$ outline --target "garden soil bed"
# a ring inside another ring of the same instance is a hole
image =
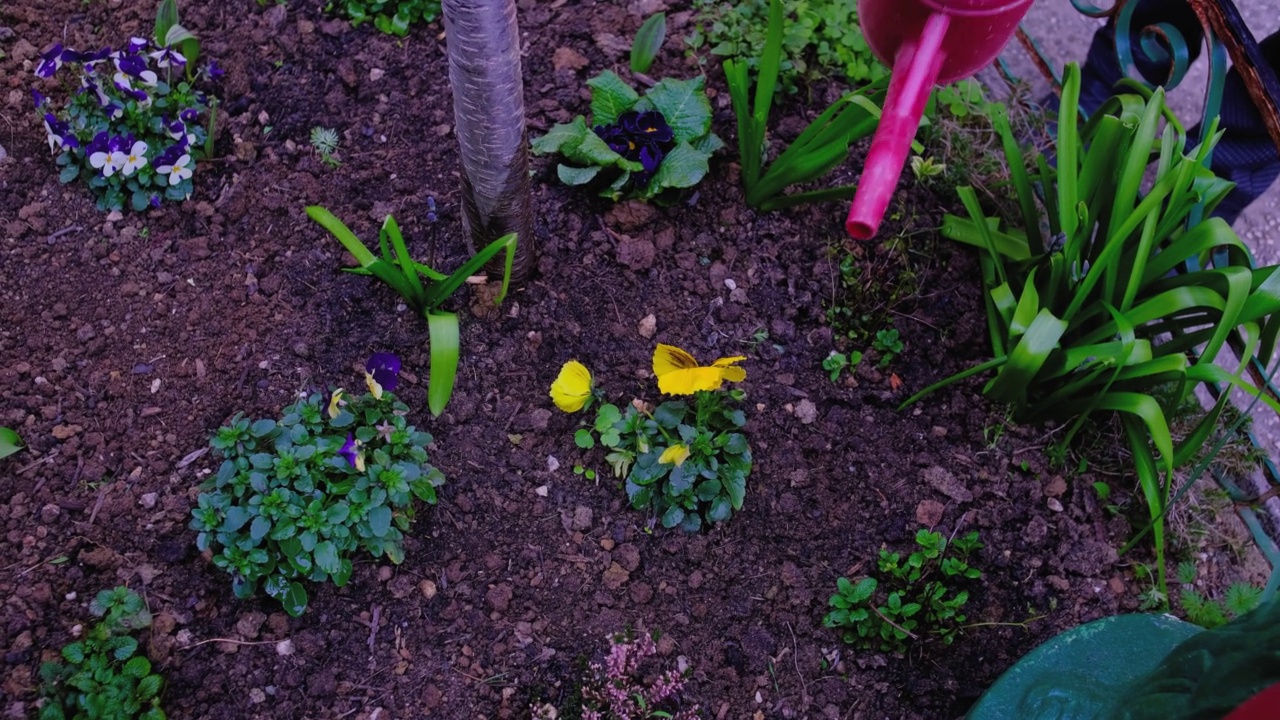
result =
[[[402,41],[323,16],[318,0],[260,7],[251,0],[187,5],[184,18],[226,73],[217,160],[200,164],[191,201],[142,214],[103,216],[80,185],[61,186],[30,99],[32,58],[50,42],[93,48],[150,32],[152,3],[17,0],[0,7],[0,141],[9,155],[0,164],[0,424],[19,429],[30,449],[0,463],[0,637],[4,718],[33,713],[38,662],[66,642],[95,592],[124,582],[142,592],[156,617],[148,650],[168,680],[164,707],[175,718],[527,718],[531,705],[564,703],[613,631],[660,631],[661,663],[692,668],[683,701],[716,718],[957,718],[1013,660],[1061,629],[1136,606],[1136,584],[1114,552],[1130,528],[1096,504],[1091,477],[1047,470],[1040,431],[1008,429],[971,382],[945,390],[902,412],[897,405],[913,391],[982,359],[988,349],[974,257],[934,236],[943,198],[924,188],[903,194],[882,236],[909,235],[906,255],[869,244],[858,259],[868,283],[894,284],[903,269],[914,273],[916,292],[879,317],[902,333],[906,350],[882,371],[868,358],[855,380],[833,385],[819,365],[836,344],[824,308],[839,299],[840,208],[837,204],[762,215],[745,209],[728,151],[696,194],[673,208],[615,207],[557,184],[552,163],[536,161],[535,199],[541,246],[536,275],[495,312],[471,286],[454,298],[463,315],[463,357],[456,395],[439,419],[426,414],[427,327],[381,285],[337,271],[350,260],[301,208],[322,203],[369,239],[386,213],[396,213],[415,253],[450,269],[462,259],[453,119],[440,26],[416,29]],[[401,394],[435,438],[431,459],[448,475],[438,507],[420,514],[401,566],[365,557],[346,588],[315,587],[307,614],[290,620],[271,599],[234,600],[228,578],[198,553],[187,525],[199,485],[219,463],[206,449],[209,435],[236,412],[272,418],[304,388],[358,385],[360,365],[375,350],[400,353],[410,374]],[[748,430],[756,461],[743,512],[701,536],[662,529],[629,507],[598,452],[578,451],[571,437],[581,418],[555,411],[546,390],[564,360],[580,358],[612,397],[658,400],[649,365],[655,342],[678,344],[703,359],[745,354]],[[907,549],[919,528],[981,532],[983,579],[971,586],[970,627],[952,646],[923,641],[903,656],[846,650],[820,622],[837,577],[868,573],[880,548]],[[586,109],[583,79],[624,62],[625,41],[641,23],[640,7],[522,2],[527,108],[534,135]],[[682,7],[673,6],[671,37],[654,76],[693,74],[678,45]],[[325,167],[306,144],[315,125],[341,132],[340,168]],[[733,118],[724,95],[714,97],[716,131],[732,142]],[[602,470],[597,483],[572,473],[578,463]],[[428,197],[439,205],[439,222],[425,221]],[[647,315],[657,321],[652,338],[640,332]]]

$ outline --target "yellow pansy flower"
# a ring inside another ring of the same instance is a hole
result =
[[[328,406],[327,413],[331,420],[335,418],[341,413],[340,406],[346,404],[343,398],[344,392],[343,388],[339,388],[332,393]]]
[[[659,464],[672,464],[679,466],[689,457],[691,453],[689,448],[683,444],[677,444],[666,449],[661,455],[659,459]]]
[[[582,364],[575,360],[570,360],[564,364],[557,378],[550,387],[550,396],[557,407],[563,411],[571,413],[581,410],[592,396],[592,377],[590,371]]]
[[[665,394],[678,395],[689,395],[699,391],[720,389],[724,381],[738,382],[746,378],[746,371],[735,364],[747,359],[743,355],[717,359],[711,366],[700,366],[694,357],[682,349],[660,343],[655,350],[653,358],[653,371],[658,380],[659,390]]]

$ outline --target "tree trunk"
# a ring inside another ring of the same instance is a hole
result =
[[[443,0],[442,5],[455,113],[455,127],[461,150],[464,226],[474,250],[512,231],[518,235],[512,279],[522,283],[532,271],[535,252],[531,206],[527,134],[525,122],[519,36],[515,0]]]

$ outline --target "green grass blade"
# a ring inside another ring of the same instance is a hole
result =
[[[1032,254],[1040,254],[1044,252],[1044,244],[1040,229],[1040,218],[1036,210],[1035,194],[1025,166],[1022,151],[1013,135],[1006,111],[1003,106],[997,106],[997,110],[992,115],[992,120],[995,130],[1001,141],[1015,191],[1021,208],[1028,246]]]
[[[1058,343],[1067,327],[1067,323],[1057,318],[1047,309],[1042,308],[1024,335],[1010,351],[1007,363],[985,389],[983,393],[996,402],[1012,403],[1020,407],[1025,404],[1027,389],[1046,362],[1050,354],[1058,348]]]
[[[430,344],[430,371],[428,391],[428,400],[429,408],[433,416],[438,417],[443,411],[453,391],[459,359],[460,347],[459,323],[456,314],[436,311],[432,311],[425,314],[429,326]]]
[[[754,132],[749,102],[749,76],[746,62],[730,59],[722,64],[737,124],[739,153],[744,187],[748,193],[753,189],[759,178],[762,148]]]
[[[356,260],[360,267],[366,270],[387,284],[400,295],[417,311],[422,311],[422,295],[415,295],[414,289],[401,271],[393,265],[373,255],[363,243],[351,232],[349,228],[325,208],[318,206],[308,206],[305,210],[308,216],[332,234]]]
[[[944,216],[940,232],[945,237],[989,251],[988,238],[998,254],[1010,260],[1025,260],[1030,258],[1030,251],[1026,239],[996,230],[998,218],[985,218],[988,232],[984,235],[980,230],[977,222],[958,216],[948,214]]]
[[[1078,107],[1081,77],[1079,67],[1073,62],[1065,68],[1058,120],[1057,161],[1057,185],[1058,205],[1061,212],[1062,230],[1071,240],[1076,234],[1078,223],[1077,219],[1079,143],[1077,132],[1078,128]]]
[[[401,232],[393,216],[389,214],[384,220],[379,232],[380,242],[384,247],[387,239],[389,238],[395,253],[395,257],[401,271],[416,297],[424,297],[424,289],[416,269],[416,265],[409,253]]]
[[[425,309],[434,310],[442,303],[465,282],[467,278],[477,273],[500,251],[509,246],[514,245],[517,240],[515,233],[510,233],[492,242],[467,261],[444,280],[432,283],[425,293]],[[506,282],[504,277],[504,287]]]
[[[781,55],[784,26],[784,14],[781,0],[770,0],[767,31],[765,45],[759,62],[754,106],[752,110],[752,117],[758,140],[762,141],[776,87],[781,60]]]
[[[1149,526],[1153,534],[1156,557],[1158,588],[1167,602],[1167,586],[1164,557],[1164,534],[1163,517],[1167,487],[1161,482],[1159,470],[1147,442],[1147,438],[1141,423],[1134,418],[1122,417],[1122,425],[1132,453],[1140,486],[1148,505],[1152,520]],[[1121,554],[1127,552],[1145,533],[1145,529],[1119,550]]]
[[[1007,357],[998,357],[955,374],[945,379],[928,386],[910,397],[899,406],[899,412],[922,398],[937,390],[965,379],[1000,367],[1006,363]]]
[[[630,67],[633,72],[647,74],[665,39],[666,33],[666,12],[659,12],[649,17],[637,31],[630,55]]]

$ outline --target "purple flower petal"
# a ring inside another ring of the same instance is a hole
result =
[[[355,468],[357,459],[357,446],[353,434],[349,433],[345,443],[340,449],[338,454],[345,458],[351,467]]]
[[[396,354],[381,352],[373,355],[366,364],[366,370],[383,389],[389,391],[394,391],[398,385],[398,374],[401,369],[401,362]]]

